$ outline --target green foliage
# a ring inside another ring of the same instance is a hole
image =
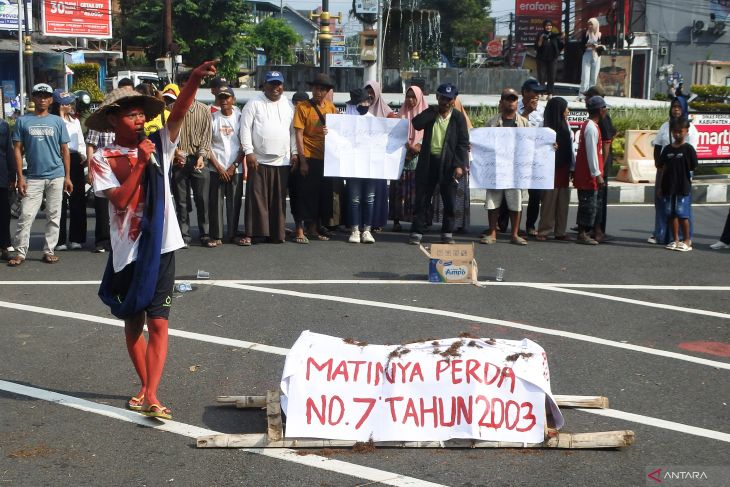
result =
[[[694,109],[698,111],[719,112],[730,112],[730,103],[728,103],[730,96],[730,86],[714,85],[692,85],[691,90],[698,97],[689,105]]]
[[[73,84],[70,90],[86,90],[90,95],[93,103],[97,103],[103,101],[104,95],[98,85],[98,78],[100,66],[95,63],[82,63],[80,64],[70,64],[69,67],[74,73],[73,78]]]
[[[269,63],[277,63],[281,61],[284,63],[290,63],[294,61],[294,54],[291,48],[299,42],[302,38],[286,21],[278,18],[268,17],[258,24],[252,29],[253,42],[259,47],[263,48],[266,54]]]
[[[730,97],[730,86],[716,85],[692,85],[691,92],[697,95],[702,98],[725,98]]]
[[[422,0],[421,8],[439,10],[441,18],[441,49],[450,57],[454,47],[461,47],[472,49],[476,41],[484,38],[486,32],[490,30],[491,22],[489,15],[491,7],[491,0]]]
[[[173,38],[186,65],[195,66],[206,60],[219,59],[218,69],[221,75],[229,79],[236,79],[241,61],[251,53],[251,43],[245,35],[252,24],[249,8],[245,0],[176,0],[173,4]],[[122,7],[128,9],[128,20],[124,24],[122,35],[129,44],[145,46],[148,59],[154,59],[166,53],[166,46],[163,46],[163,28],[164,0],[124,0]]]

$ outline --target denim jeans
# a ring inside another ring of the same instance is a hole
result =
[[[372,179],[353,178],[349,178],[346,183],[350,204],[349,206],[350,210],[350,223],[353,228],[362,226],[367,229],[371,227],[373,219],[374,209],[376,180]]]

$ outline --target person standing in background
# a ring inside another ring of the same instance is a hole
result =
[[[601,38],[601,34],[597,18],[591,18],[587,21],[586,30],[582,39],[582,43],[584,50],[581,66],[581,81],[578,101],[584,100],[585,92],[591,87],[596,85],[599,69],[600,71],[600,51],[604,48],[600,44]]]
[[[0,118],[0,259],[7,261],[10,257],[11,242],[10,233],[10,221],[11,217],[10,208],[10,188],[15,186],[16,175],[16,171],[13,148],[9,124],[4,120]]]
[[[557,71],[557,62],[560,55],[564,48],[565,32],[557,33],[553,32],[553,25],[551,20],[545,20],[543,23],[543,32],[539,33],[535,42],[537,66],[537,77],[540,84],[545,85],[548,98],[551,98],[554,94],[554,87]]]

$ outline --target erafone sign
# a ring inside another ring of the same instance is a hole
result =
[[[562,0],[516,0],[515,6],[516,18],[516,27],[515,31],[516,43],[530,44],[534,43],[539,33],[543,31],[543,21],[550,20],[553,24],[554,28],[560,29],[562,14]]]
[[[98,0],[94,1],[82,0],[42,0],[42,18],[43,34],[47,36],[93,38],[99,39],[112,38],[112,27],[111,0]]]

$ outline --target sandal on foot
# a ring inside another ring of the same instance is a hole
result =
[[[327,237],[327,241],[328,240],[334,236],[334,233],[324,226],[321,226],[317,231],[318,235],[321,236]]]
[[[303,244],[309,244],[309,240],[306,235],[304,235],[300,237],[299,236],[295,236],[291,239],[294,243]]]
[[[46,253],[41,260],[45,263],[50,264],[54,264],[58,262],[60,260],[59,257],[53,254]]]
[[[548,239],[548,237],[544,235],[543,235],[538,234],[534,235],[535,240],[540,241],[547,241]]]
[[[495,237],[487,235],[483,235],[479,240],[480,244],[484,244],[488,245],[495,244],[497,240],[496,239]]]
[[[217,246],[214,240],[212,240],[209,238],[202,238],[201,241],[201,246],[208,248],[214,248]]]
[[[143,406],[144,395],[142,395],[138,397],[137,396],[133,396],[128,400],[127,405],[127,409],[134,411],[141,411]]]
[[[576,239],[576,243],[586,245],[597,245],[600,243],[592,238],[588,237],[580,238],[580,237]]]
[[[152,418],[171,420],[172,418],[171,410],[158,404],[151,404],[146,410],[142,410],[142,414],[148,417],[154,417]]]
[[[688,245],[684,242],[679,242],[676,247],[676,250],[679,251],[683,252],[687,252],[692,250],[692,246],[690,245]]]
[[[320,241],[328,241],[330,240],[330,236],[320,233],[313,233],[315,234],[311,234],[307,235],[308,238]]]
[[[8,260],[7,265],[11,267],[16,267],[21,265],[24,263],[25,259],[21,257],[16,255]]]
[[[250,246],[252,245],[252,241],[250,237],[241,237],[235,241],[236,244],[240,246]]]

